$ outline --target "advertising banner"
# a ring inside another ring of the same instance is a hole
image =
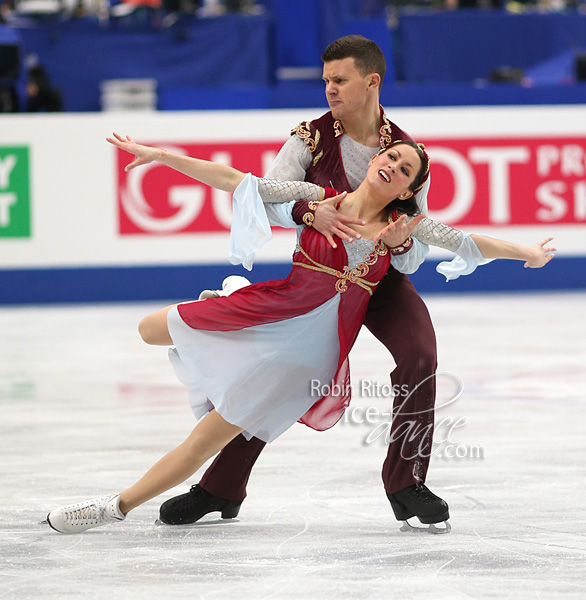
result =
[[[158,235],[163,234],[226,232],[230,229],[232,210],[232,195],[195,182],[187,176],[156,163],[126,172],[124,168],[133,157],[123,150],[117,150],[117,194],[119,233],[123,235],[142,234]],[[159,141],[155,143],[169,151],[233,166],[244,172],[262,174],[277,154],[281,144],[260,142],[203,144],[167,143]]]
[[[422,139],[432,160],[432,186],[428,200],[430,217],[455,227],[563,224],[586,223],[586,138],[543,137],[527,138]],[[195,183],[186,176],[155,163],[126,173],[123,168],[132,160],[129,154],[117,149],[117,197],[120,234],[163,234],[229,231],[231,219],[231,195]],[[242,143],[194,144],[158,143],[168,150],[230,165],[246,172],[263,173],[279,149],[280,144],[258,142]]]
[[[28,282],[31,269],[48,276],[76,271],[75,277],[88,276],[88,269],[100,269],[100,278],[125,268],[121,281],[128,282],[132,269],[192,268],[228,269],[231,195],[208,188],[158,163],[127,172],[123,169],[133,158],[104,141],[112,131],[131,135],[137,141],[187,155],[217,161],[257,175],[264,174],[291,131],[299,122],[321,116],[323,109],[285,111],[223,111],[167,113],[114,113],[27,115],[0,116],[0,270],[6,299],[12,297],[9,275]],[[508,239],[530,245],[552,235],[559,250],[555,264],[586,258],[586,106],[551,107],[485,107],[388,109],[389,117],[425,145],[431,157],[431,187],[428,199],[428,216],[466,231]],[[257,267],[289,264],[296,233],[275,228],[271,242],[257,255]],[[578,286],[575,262],[571,270],[560,274],[559,281]],[[444,280],[434,272],[425,278],[441,286]],[[446,254],[432,248],[429,264]],[[64,290],[69,284],[62,281],[57,287]]]
[[[28,147],[0,147],[0,238],[29,238],[31,233],[30,222],[29,163]]]

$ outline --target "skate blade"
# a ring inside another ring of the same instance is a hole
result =
[[[159,527],[167,528],[170,530],[191,529],[196,528],[201,528],[212,525],[235,523],[239,522],[237,518],[227,519],[217,518],[219,519],[210,519],[187,524],[181,524],[169,525],[165,523],[158,519],[154,520],[154,527],[158,528]]]
[[[443,527],[438,527],[439,524],[431,524],[426,527],[412,526],[408,521],[404,521],[400,529],[401,532],[414,533],[426,533],[433,534],[437,535],[450,533],[451,529],[451,524],[447,521],[443,521]]]

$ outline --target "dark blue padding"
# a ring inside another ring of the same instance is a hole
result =
[[[264,86],[271,81],[273,74],[270,37],[270,19],[263,16],[225,16],[221,18],[201,19],[184,17],[174,28],[148,31],[136,31],[100,26],[99,22],[89,19],[69,20],[42,26],[19,29],[26,51],[36,53],[55,85],[63,92],[66,111],[97,111],[101,109],[99,84],[103,79],[154,78],[162,88],[209,87],[229,85]]]
[[[286,277],[290,269],[290,264],[257,264],[250,274],[242,268],[228,265],[159,266],[70,268],[66,269],[22,269],[0,270],[0,304],[90,303],[105,302],[150,301],[168,302],[195,299],[203,288],[217,288],[228,275],[244,275],[254,282]],[[497,261],[481,267],[471,275],[449,282],[435,271],[436,261],[426,261],[411,278],[420,293],[513,292],[549,292],[555,290],[586,290],[586,257],[556,257],[545,269],[524,269],[521,261]]]
[[[401,77],[408,83],[469,83],[477,79],[488,79],[492,69],[504,66],[525,69],[557,55],[567,50],[581,51],[586,43],[586,15],[575,12],[513,15],[504,11],[462,10],[442,13],[432,12],[401,16],[396,34],[402,51]]]

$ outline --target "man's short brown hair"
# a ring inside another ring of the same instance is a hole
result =
[[[350,57],[355,59],[356,67],[363,77],[374,72],[379,73],[381,80],[381,87],[386,70],[386,63],[383,52],[377,44],[373,41],[360,35],[347,35],[336,40],[329,45],[322,54],[321,59],[324,63],[335,60],[339,60]]]

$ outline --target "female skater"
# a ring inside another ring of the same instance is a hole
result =
[[[356,228],[362,238],[334,248],[309,225],[301,229],[291,272],[286,279],[250,285],[228,296],[170,306],[147,316],[139,325],[140,334],[148,344],[173,346],[169,356],[179,379],[190,388],[190,402],[195,415],[202,418],[184,442],[163,457],[132,486],[117,494],[54,509],[46,518],[50,526],[61,533],[75,533],[124,519],[129,511],[189,478],[200,466],[240,433],[270,442],[298,420],[318,429],[326,429],[338,421],[350,399],[348,355],[362,324],[368,300],[390,264],[388,248],[404,243],[408,234],[427,236],[425,242],[456,251],[461,259],[454,271],[466,274],[487,259],[502,258],[524,260],[527,267],[540,268],[552,259],[555,248],[547,246],[551,238],[529,247],[475,235],[469,236],[445,226],[429,227],[432,222],[421,215],[405,223],[405,214],[396,219],[396,208],[413,196],[426,180],[429,170],[428,157],[419,145],[409,142],[396,142],[372,158],[366,177],[358,189],[345,197],[339,209],[363,222]],[[234,193],[235,202],[253,212],[260,194],[265,202],[282,202],[302,197],[318,201],[333,193],[308,183],[259,180],[229,167],[136,144],[132,139],[115,135],[107,141],[136,156],[127,170],[156,160],[212,187]],[[326,397],[315,392],[325,387],[332,392]]]

